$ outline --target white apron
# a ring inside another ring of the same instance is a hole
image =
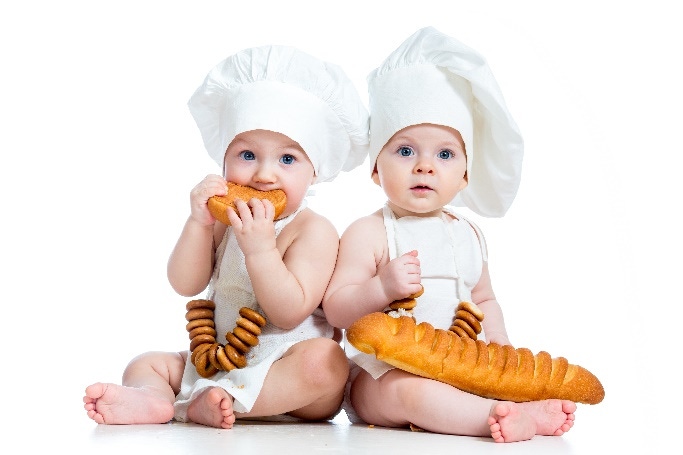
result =
[[[251,348],[246,355],[248,363],[246,367],[228,372],[220,371],[210,378],[203,378],[197,373],[188,353],[180,391],[175,402],[175,419],[183,422],[187,421],[187,410],[191,402],[206,388],[219,386],[224,389],[234,398],[233,409],[241,413],[250,411],[260,392],[267,373],[274,362],[280,359],[289,348],[300,341],[319,337],[332,338],[334,330],[327,322],[321,309],[317,308],[315,312],[296,327],[290,330],[281,330],[268,322],[262,329],[262,333],[258,336],[259,344]],[[216,264],[206,297],[216,303],[215,319],[218,342],[226,343],[224,335],[235,328],[239,309],[246,306],[265,315],[256,301],[246,267],[244,256],[232,231],[229,226],[216,252]],[[276,237],[306,205],[305,201],[295,213],[275,222]]]
[[[425,291],[417,300],[417,307],[412,311],[417,323],[425,321],[437,328],[448,329],[452,324],[456,308],[461,301],[471,301],[471,291],[480,279],[483,262],[487,260],[485,242],[482,234],[474,224],[452,211],[452,207],[444,206],[444,212],[456,218],[452,219],[446,215],[435,217],[417,217],[409,216],[397,218],[386,204],[383,209],[384,224],[386,230],[390,260],[417,249],[421,272],[421,283]],[[357,350],[345,339],[344,345],[348,356],[352,361],[367,371],[376,379],[394,367],[382,361],[377,360],[374,355],[365,354]]]

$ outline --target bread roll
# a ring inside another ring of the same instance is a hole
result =
[[[231,225],[227,215],[227,208],[231,207],[236,210],[234,203],[236,199],[240,199],[246,202],[252,198],[269,200],[275,207],[275,220],[282,214],[286,206],[286,196],[283,190],[260,191],[251,187],[239,185],[232,182],[228,182],[228,193],[224,196],[214,196],[209,199],[207,205],[212,216],[226,225]]]
[[[521,402],[554,398],[589,404],[596,404],[602,401],[605,394],[604,389],[597,377],[583,367],[571,364],[563,357],[553,358],[546,352],[542,351],[535,355],[528,349],[496,344],[459,336],[447,330],[437,329],[425,322],[418,324],[409,316],[395,318],[381,312],[375,312],[360,318],[346,330],[347,340],[362,353],[374,354],[376,358],[413,374],[447,383],[457,388],[483,397],[517,402]]]

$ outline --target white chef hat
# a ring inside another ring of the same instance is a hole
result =
[[[466,207],[483,216],[499,217],[504,215],[515,198],[520,181],[523,153],[523,141],[517,125],[509,113],[498,85],[484,58],[476,51],[429,26],[416,32],[402,44],[376,69],[367,76],[370,108],[370,165],[373,170],[378,155],[386,143],[395,133],[408,126],[425,123],[449,126],[459,131],[465,143],[467,159],[468,186],[457,195],[451,204]]]
[[[222,169],[226,149],[235,136],[243,132],[259,129],[274,131],[285,135],[299,143],[313,164],[317,183],[332,180],[342,171],[348,171],[360,165],[368,154],[368,114],[354,86],[339,66],[319,60],[290,46],[263,46],[243,50],[225,59],[212,69],[187,103],[201,133],[205,147],[211,157]]]

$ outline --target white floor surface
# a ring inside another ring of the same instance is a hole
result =
[[[562,437],[538,436],[529,441],[507,444],[497,444],[487,438],[454,436],[342,423],[315,423],[309,424],[238,422],[232,430],[221,430],[193,424],[173,423],[158,425],[98,425],[87,419],[84,412],[76,419],[57,419],[49,428],[26,425],[23,429],[26,436],[24,445],[29,444],[38,454],[54,450],[78,450],[77,453],[118,454],[160,453],[165,455],[180,454],[258,453],[297,454],[326,453],[382,454],[426,453],[527,454],[596,454],[621,446],[625,450],[640,446],[636,438],[629,438],[629,442],[615,445],[611,437],[604,433],[604,425],[588,414],[605,415],[597,408],[592,410],[580,409],[577,426]]]
[[[203,453],[207,454],[227,452],[238,453],[355,453],[391,454],[410,453],[470,453],[485,454],[504,451],[511,454],[532,453],[560,454],[589,453],[579,450],[581,445],[566,438],[540,437],[521,444],[511,444],[504,448],[485,438],[475,438],[459,437],[357,425],[331,424],[239,423],[231,430],[218,430],[195,425],[174,423],[166,425],[148,425],[132,427],[110,426],[97,426],[83,433],[87,449],[96,453],[111,453],[122,454],[153,449],[154,453],[175,454]]]
[[[24,380],[25,388],[33,393],[12,395],[3,418],[3,445],[14,449],[10,453],[53,453],[57,452],[125,455],[148,454],[290,454],[346,453],[399,454],[527,454],[603,454],[640,453],[663,454],[676,453],[676,436],[669,433],[676,421],[655,410],[657,406],[642,399],[634,403],[629,390],[633,384],[621,388],[618,382],[608,383],[606,400],[597,405],[578,405],[575,427],[561,437],[537,436],[529,441],[499,445],[488,438],[455,436],[349,424],[343,416],[335,422],[302,424],[251,422],[240,421],[229,431],[194,424],[174,423],[155,425],[98,425],[87,417],[81,401],[84,377],[92,376],[92,372],[76,372],[67,376],[55,375],[54,381]],[[654,429],[662,427],[668,430],[657,434]]]

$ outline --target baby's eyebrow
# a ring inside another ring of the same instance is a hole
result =
[[[236,148],[243,149],[249,149],[251,148],[251,144],[243,139],[235,139],[228,145],[228,149],[232,148],[232,149]]]
[[[412,142],[413,140],[413,138],[409,136],[402,135],[400,136],[396,136],[392,139],[392,143],[393,141],[402,142]]]
[[[282,154],[286,154],[300,156],[307,156],[306,152],[298,145],[298,144],[294,143],[293,144],[287,145],[280,148],[280,150]]]

